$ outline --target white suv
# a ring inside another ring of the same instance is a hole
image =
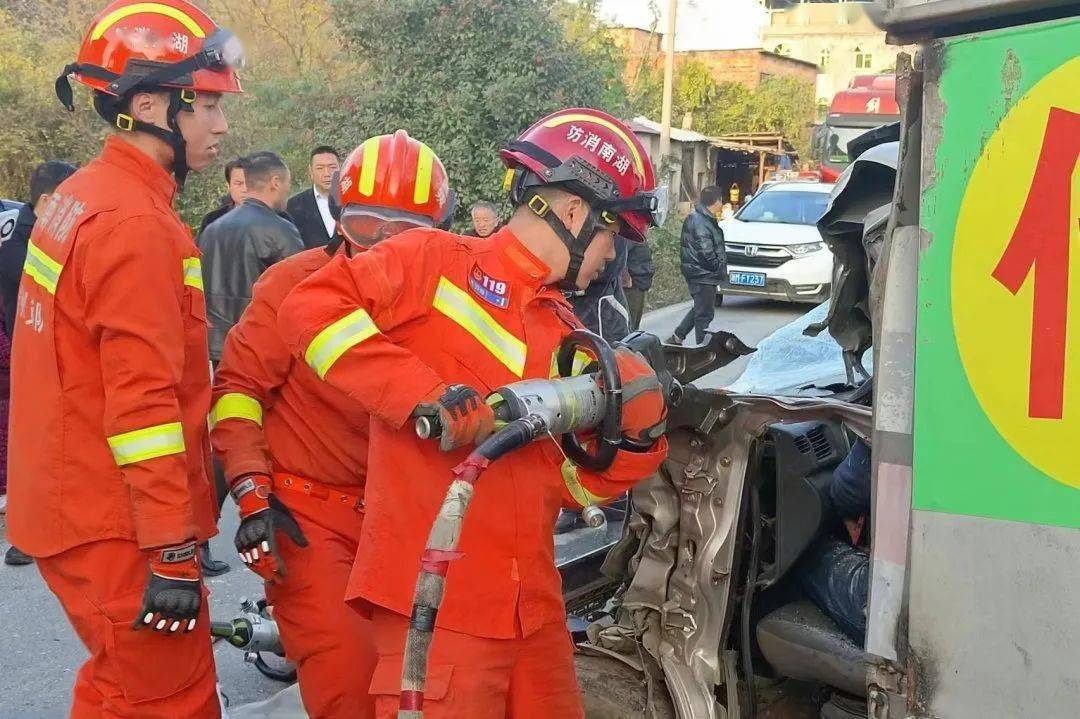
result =
[[[834,257],[821,238],[815,222],[825,213],[833,184],[819,182],[791,181],[773,183],[759,191],[731,218],[721,222],[727,254],[728,279],[717,288],[720,294],[762,296],[796,302],[819,303],[829,296]]]

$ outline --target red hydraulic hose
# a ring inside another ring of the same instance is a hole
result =
[[[462,556],[457,548],[465,516],[474,493],[476,481],[490,463],[507,453],[525,445],[547,430],[541,418],[531,415],[512,422],[483,443],[459,465],[453,469],[454,476],[431,530],[426,548],[421,560],[421,570],[417,582],[412,614],[404,652],[398,719],[423,719],[423,697],[426,681],[429,654],[438,611],[444,594],[445,578],[450,562]]]

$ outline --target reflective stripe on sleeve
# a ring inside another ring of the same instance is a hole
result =
[[[567,458],[561,467],[561,471],[564,482],[570,494],[577,503],[584,507],[601,504],[607,500],[607,498],[596,495],[587,490],[581,483],[578,474],[580,468]]]
[[[581,350],[576,350],[574,354],[572,365],[571,376],[579,376],[587,366],[594,361],[590,355]],[[557,349],[552,356],[550,372],[550,378],[555,378],[559,376],[558,361],[558,356],[559,352]]]
[[[39,285],[51,294],[55,295],[58,283],[63,266],[50,257],[31,241],[28,245],[28,249],[23,271]]]
[[[365,310],[358,309],[323,329],[314,339],[305,352],[305,362],[323,379],[337,360],[349,349],[379,332],[378,328]]]
[[[118,466],[123,466],[164,456],[182,453],[186,450],[181,423],[175,422],[153,426],[113,436],[106,438]]]
[[[201,261],[198,257],[191,257],[183,260],[183,280],[184,284],[199,290],[203,292],[204,288]]]
[[[518,377],[523,377],[526,358],[526,345],[502,326],[476,301],[446,278],[441,277],[433,302],[433,307],[463,328]]]
[[[211,430],[218,423],[227,419],[244,419],[253,422],[261,427],[263,423],[263,409],[259,401],[252,397],[239,393],[227,393],[219,398],[212,408],[209,419]]]

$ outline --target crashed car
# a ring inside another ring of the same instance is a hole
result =
[[[798,589],[804,555],[824,537],[844,531],[829,499],[828,482],[855,445],[871,440],[874,271],[879,260],[897,166],[896,127],[873,132],[836,187],[818,227],[835,258],[830,302],[788,326],[762,345],[743,378],[727,390],[698,390],[691,370],[675,375],[689,386],[669,420],[670,457],[660,472],[634,489],[621,537],[605,555],[587,603],[567,602],[579,642],[578,669],[589,719],[636,717],[711,719],[753,717],[766,707],[795,706],[806,713],[791,716],[866,717],[866,658],[862,649],[824,610]],[[813,363],[795,349],[800,338],[812,347]],[[866,592],[864,563],[860,588]]]

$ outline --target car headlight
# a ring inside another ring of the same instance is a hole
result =
[[[786,248],[796,257],[800,257],[822,250],[825,246],[823,242],[812,242],[810,243],[806,243],[791,245]]]

